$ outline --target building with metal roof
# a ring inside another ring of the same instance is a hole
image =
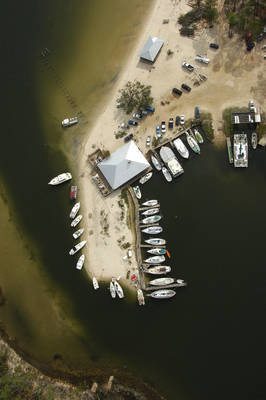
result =
[[[150,36],[144,46],[139,55],[141,59],[146,61],[153,62],[154,62],[160,50],[164,43],[164,40],[163,40],[159,38]]]
[[[111,154],[109,157],[98,163],[98,167],[101,172],[111,188],[114,190],[120,187],[133,179],[141,174],[151,166],[146,159],[133,140],[132,140],[121,147]]]

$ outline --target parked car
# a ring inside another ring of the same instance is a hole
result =
[[[146,106],[146,110],[152,112],[156,111],[154,110],[156,109],[152,106]]]
[[[143,116],[145,116],[149,113],[145,110],[144,110],[139,113]]]
[[[157,125],[156,128],[156,137],[157,139],[161,137],[162,136],[160,130],[161,130],[160,125]]]
[[[142,118],[142,114],[140,113],[134,113],[133,116],[133,118],[137,119],[141,119]]]
[[[180,118],[180,124],[183,125],[184,125],[184,115],[181,115]]]
[[[247,51],[250,51],[254,48],[255,44],[254,42],[251,42],[247,44]]]
[[[168,128],[171,129],[173,128],[174,122],[173,118],[170,118],[168,124]]]
[[[261,32],[257,37],[257,40],[255,41],[260,42],[263,40],[264,34]]]
[[[207,58],[200,55],[196,55],[195,60],[199,62],[201,62],[207,64],[210,62],[210,59]]]
[[[185,90],[189,92],[191,91],[191,89],[188,85],[184,84],[182,84],[181,87]]]
[[[210,43],[210,48],[217,49],[219,49],[219,45],[215,43]]]
[[[148,136],[146,140],[146,146],[149,147],[151,143],[151,136]]]
[[[124,138],[124,142],[128,142],[129,141],[133,138],[133,134],[131,134],[129,135]]]
[[[161,126],[161,131],[163,135],[166,131],[166,125],[165,121],[162,121]]]
[[[182,65],[182,67],[186,69],[191,72],[194,71],[194,67],[186,62],[183,62]]]
[[[172,91],[173,94],[176,94],[180,96],[182,95],[182,91],[176,88],[173,88]]]
[[[195,109],[195,117],[196,119],[200,118],[200,110],[198,106],[196,106]]]
[[[180,117],[178,116],[176,116],[175,123],[176,126],[178,126],[180,122]]]
[[[138,122],[133,120],[128,120],[128,124],[131,125],[137,126],[138,124]]]
[[[129,128],[129,125],[124,122],[122,124],[121,122],[120,128],[127,129]]]

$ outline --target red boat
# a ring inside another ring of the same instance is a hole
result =
[[[70,198],[71,200],[75,200],[77,196],[77,186],[71,186],[70,194]]]

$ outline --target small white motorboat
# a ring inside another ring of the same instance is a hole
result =
[[[254,150],[257,148],[258,141],[257,137],[257,133],[255,132],[253,132],[251,137],[251,141],[252,147]]]
[[[133,187],[134,192],[137,199],[141,199],[142,196],[141,193],[139,186],[134,186],[136,187]]]
[[[142,215],[148,216],[156,214],[159,212],[159,208],[151,208],[149,209],[148,209],[143,212],[142,211]]]
[[[144,241],[147,243],[153,245],[164,245],[166,244],[166,240],[165,239],[157,238],[151,238]]]
[[[156,275],[160,275],[165,274],[171,271],[171,267],[169,266],[162,266],[158,265],[160,266],[155,266],[150,268],[144,269],[144,272],[150,274]]]
[[[92,279],[94,289],[96,290],[99,289],[99,285],[97,280],[96,277],[93,277],[93,281]]]
[[[82,228],[78,230],[73,233],[74,240],[75,239],[76,239],[81,236],[84,231],[84,228]]]
[[[81,255],[78,260],[78,261],[76,265],[76,269],[81,270],[83,266],[85,259],[85,255]]]
[[[139,181],[140,184],[144,184],[145,183],[150,179],[151,179],[153,173],[151,172],[148,173],[142,177]]]
[[[115,290],[119,298],[124,298],[124,293],[122,288],[120,284],[115,280],[114,279],[114,284]]]
[[[162,255],[158,256],[149,257],[148,259],[145,259],[145,263],[150,264],[158,264],[165,261],[165,257]]]
[[[203,139],[203,138],[199,131],[195,128],[194,129],[194,134],[196,139],[199,144],[202,144],[204,142]]]
[[[81,220],[82,219],[82,215],[78,215],[71,223],[71,227],[75,227]]]
[[[150,281],[149,284],[154,286],[158,286],[169,285],[173,283],[174,283],[174,278],[166,277],[164,278],[158,278]]]
[[[62,121],[62,127],[68,127],[73,125],[77,123],[78,123],[78,119],[77,117],[73,117],[71,118],[67,118]]]
[[[72,177],[71,173],[67,172],[65,173],[63,173],[57,176],[51,180],[48,184],[51,185],[57,185],[65,182],[71,179],[72,179]]]
[[[113,281],[111,281],[110,284],[109,288],[110,286],[110,293],[112,298],[115,298],[116,296],[116,292]]]
[[[151,160],[155,168],[159,171],[163,168],[162,167],[160,163],[157,158],[158,157],[156,157],[153,155],[151,155]]]
[[[149,206],[154,206],[158,205],[158,200],[149,200],[141,204],[144,206],[151,207]]]
[[[162,255],[166,254],[166,249],[162,248],[154,248],[147,250],[148,253],[156,255]]]
[[[153,298],[160,299],[167,299],[172,297],[176,295],[176,292],[174,290],[168,289],[161,289],[163,290],[158,290],[153,292],[153,293],[146,295]]]
[[[70,218],[73,219],[75,218],[80,208],[80,202],[79,202],[75,204],[72,209],[70,214]]]
[[[200,154],[200,148],[196,140],[187,132],[186,133],[186,138],[188,143],[190,147],[195,153]]]
[[[187,148],[184,144],[182,140],[179,138],[178,138],[173,141],[174,145],[178,152],[183,158],[188,159],[189,157],[189,152]]]
[[[144,297],[143,292],[141,289],[137,289],[137,296],[139,304],[140,305],[145,305],[145,301]]]
[[[146,224],[150,224],[158,222],[162,217],[159,215],[155,215],[153,216],[147,217],[142,220],[141,223]]]
[[[166,167],[162,167],[162,172],[165,178],[168,182],[171,182],[172,181],[172,177],[170,173]]]
[[[84,247],[87,241],[85,240],[83,241],[82,241],[74,246],[69,252],[70,255],[74,255],[77,252]]]
[[[144,233],[151,234],[158,234],[162,232],[163,230],[163,228],[159,226],[152,226],[142,229],[143,234]]]

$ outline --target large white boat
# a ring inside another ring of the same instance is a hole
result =
[[[162,255],[166,254],[166,249],[162,248],[154,248],[147,250],[148,253],[156,255]]]
[[[237,167],[248,167],[248,145],[247,134],[243,133],[241,134],[234,134],[234,166]]]
[[[141,199],[142,196],[141,193],[139,186],[134,186],[136,187],[133,187],[134,192],[137,199]]]
[[[172,181],[172,177],[170,173],[166,167],[162,167],[162,172],[165,178],[168,182],[171,182]]]
[[[257,133],[255,132],[253,132],[251,138],[251,143],[254,150],[255,148],[256,150],[258,141],[257,138]]]
[[[78,118],[76,117],[72,117],[74,118],[67,118],[62,121],[62,127],[68,127],[73,125],[77,123],[78,123]]]
[[[164,245],[166,244],[166,240],[165,239],[157,238],[151,238],[144,241],[147,243],[153,245]]]
[[[158,200],[149,200],[141,204],[144,206],[148,206],[147,207],[151,206],[155,206],[158,205]]]
[[[142,215],[149,215],[147,216],[157,214],[159,212],[159,208],[150,208],[152,209],[148,209],[143,212],[142,211]]]
[[[152,234],[158,234],[162,232],[163,230],[163,228],[159,226],[150,226],[152,227],[148,227],[143,229],[142,230],[143,233]]]
[[[166,146],[162,146],[160,149],[160,156],[163,161],[173,176],[174,177],[176,177],[184,173],[184,169],[183,168],[176,157],[173,151],[170,147]],[[168,174],[165,176],[168,181],[170,181],[169,178]]]
[[[67,172],[65,173],[63,173],[53,178],[48,184],[51,185],[57,185],[65,182],[71,179],[72,179],[72,177],[71,173]]]
[[[187,132],[186,133],[186,138],[188,143],[190,147],[195,153],[200,154],[200,148],[198,144],[194,138]]]
[[[174,290],[168,289],[161,289],[163,290],[158,290],[153,292],[153,293],[146,295],[153,298],[160,299],[167,299],[172,297],[177,294],[176,293]]]
[[[162,217],[159,215],[155,215],[153,216],[147,217],[142,220],[141,223],[148,224],[150,224],[158,222]]]
[[[113,281],[111,281],[110,284],[110,293],[112,298],[115,298],[116,296],[116,292],[115,287]]]
[[[189,157],[189,152],[186,146],[184,145],[183,141],[179,138],[178,138],[173,141],[175,147],[178,152],[183,158],[188,159]]]
[[[194,134],[196,139],[199,144],[202,144],[204,141],[202,136],[199,131],[195,128],[194,129]]]
[[[156,157],[153,155],[151,155],[151,160],[155,168],[159,171],[160,171],[162,167],[160,163],[157,158],[158,157]]]
[[[114,284],[115,290],[119,298],[123,298],[124,297],[124,293],[122,288],[120,284],[115,280],[114,279]]]
[[[81,220],[82,219],[82,215],[78,215],[71,223],[71,227],[75,227]]]
[[[169,266],[153,266],[155,267],[148,268],[143,271],[146,273],[147,273],[155,275],[160,275],[165,274],[171,271],[171,267]]]
[[[137,296],[139,304],[140,305],[145,305],[145,301],[143,293],[144,292],[140,289],[138,289],[137,292]]]
[[[149,257],[148,259],[145,259],[145,263],[152,264],[158,264],[165,261],[165,257],[162,255],[158,256]]]
[[[158,278],[150,281],[149,284],[155,286],[159,286],[168,285],[174,283],[174,278],[166,277],[164,278]]]
[[[70,255],[74,255],[77,252],[82,248],[84,247],[87,241],[85,240],[83,241],[82,241],[74,246],[69,252]]]
[[[78,260],[78,261],[76,265],[76,269],[81,270],[83,266],[85,259],[85,255],[81,255]]]
[[[94,289],[96,290],[99,289],[99,284],[96,278],[97,277],[93,277],[93,281],[92,279]]]
[[[74,240],[75,239],[76,239],[81,236],[84,231],[84,228],[82,228],[78,230],[73,233]]]
[[[148,173],[142,177],[139,181],[140,184],[144,184],[145,183],[150,179],[151,179],[153,173],[151,172]]]
[[[76,216],[80,208],[80,202],[79,202],[75,204],[72,209],[70,214],[70,218],[74,219]]]

